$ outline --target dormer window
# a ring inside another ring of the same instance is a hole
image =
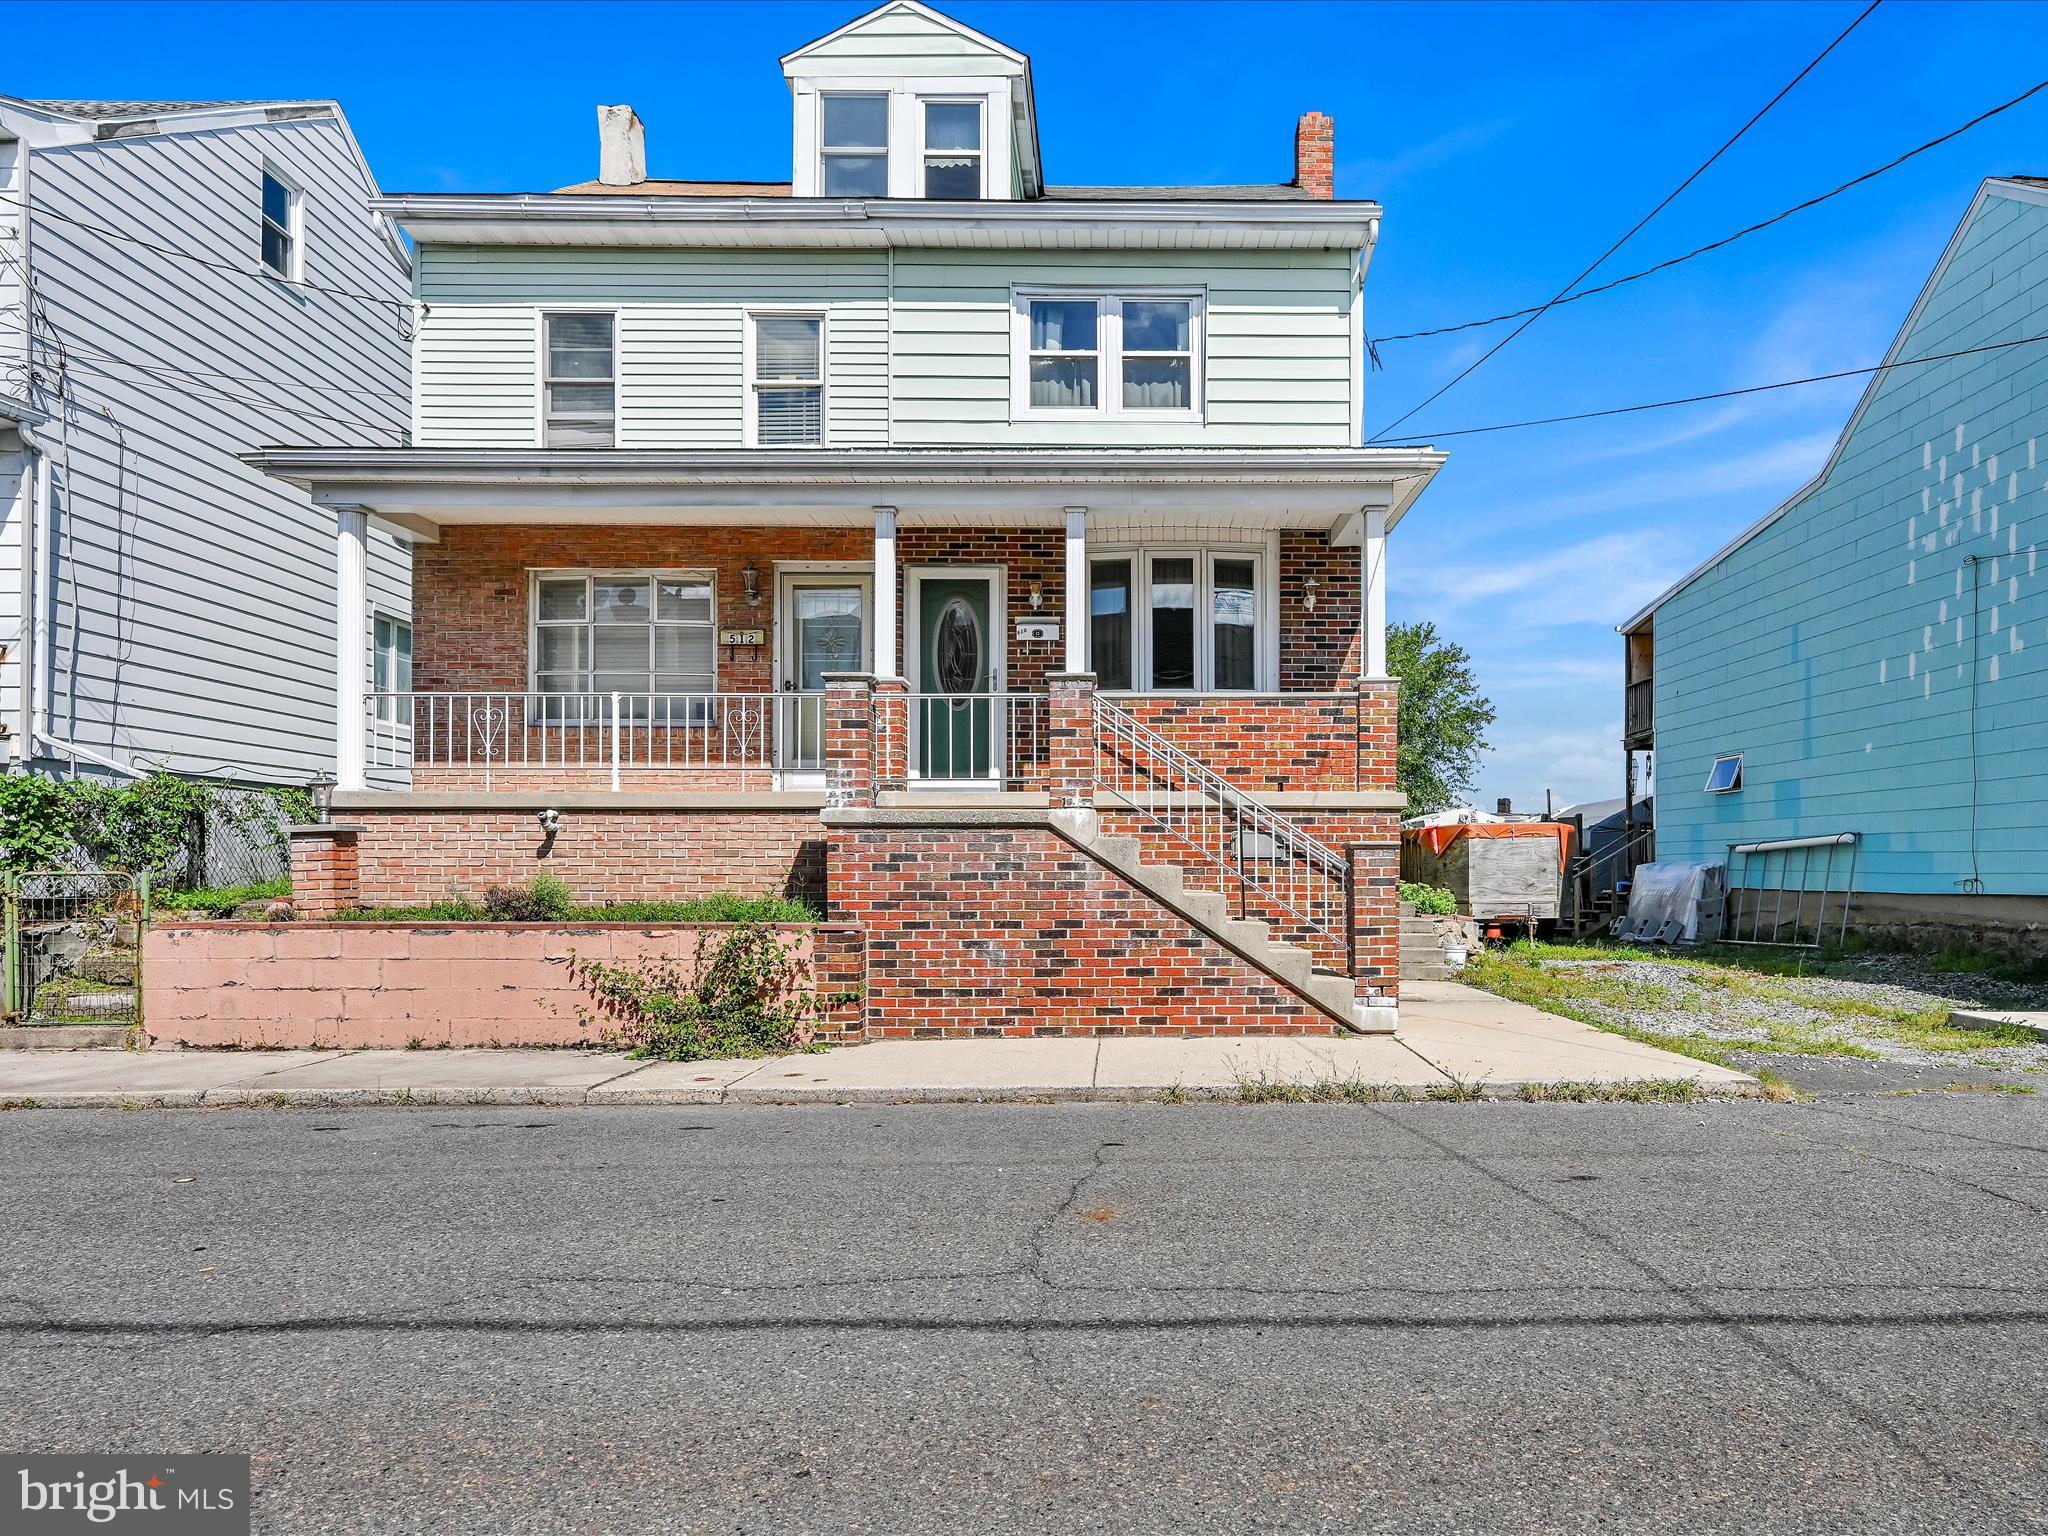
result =
[[[889,96],[883,92],[835,92],[822,94],[821,169],[821,195],[851,197],[887,197],[889,192],[888,138]]]
[[[983,116],[985,103],[980,100],[953,101],[923,100],[923,195],[929,199],[978,200],[984,196]]]

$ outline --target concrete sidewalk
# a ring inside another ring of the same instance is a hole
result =
[[[1746,1094],[1757,1085],[1741,1073],[1641,1045],[1456,983],[1411,983],[1404,991],[1401,1032],[1395,1037],[1064,1038],[877,1043],[780,1058],[688,1063],[638,1062],[616,1053],[565,1050],[323,1051],[177,1051],[45,1050],[0,1052],[0,1105],[51,1107],[183,1107],[521,1103],[559,1105],[1040,1100],[1079,1101],[1235,1096],[1242,1086],[1350,1084],[1418,1095],[1464,1089],[1512,1095],[1524,1086],[1690,1079],[1711,1094]]]

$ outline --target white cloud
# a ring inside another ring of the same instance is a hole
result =
[[[1376,193],[1418,173],[1433,170],[1467,152],[1484,146],[1515,125],[1512,118],[1466,124],[1450,129],[1430,140],[1387,157],[1345,162],[1343,177],[1349,183],[1366,185]]]

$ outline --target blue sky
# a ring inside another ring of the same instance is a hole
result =
[[[1294,118],[1312,107],[1335,115],[1339,196],[1379,198],[1388,214],[1368,285],[1368,328],[1383,335],[1540,303],[1649,209],[1854,17],[1858,4],[1527,5],[957,3],[942,8],[1032,55],[1048,176],[1060,182],[1225,182],[1287,179]],[[647,123],[652,175],[782,179],[788,172],[788,102],[776,57],[863,10],[857,3],[469,5],[12,5],[5,93],[36,97],[338,97],[386,190],[544,190],[596,174],[595,103],[631,101]],[[1619,793],[1619,620],[1816,472],[1860,389],[1852,381],[1594,423],[1447,440],[1452,462],[1394,537],[1392,614],[1429,618],[1470,649],[1501,714],[1477,794],[1532,804]],[[2048,92],[1873,183],[1676,271],[1550,314],[1403,430],[1442,430],[1735,387],[1877,362],[1984,175],[2048,172]],[[1602,270],[1615,275],[1704,243],[1862,173],[2033,84],[2048,53],[2048,6],[1887,2],[1749,136]],[[1384,345],[1369,396],[1368,427],[1387,423],[1454,374],[1501,331]]]

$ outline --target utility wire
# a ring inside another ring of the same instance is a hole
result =
[[[1870,4],[1796,75],[1672,191],[1545,304],[1526,316],[1518,326],[1437,390],[1374,434],[1368,441],[1377,442],[1460,383],[1525,331],[1540,315],[1559,302],[1698,179],[1797,86],[1879,6],[1883,0],[1870,0]]]
[[[223,390],[202,393],[192,386],[155,378],[133,378],[82,362],[74,362],[70,372],[96,377],[133,388],[204,403],[230,403],[277,415],[292,416],[358,428],[380,434],[402,435],[408,429],[402,423],[383,423],[238,395]]]
[[[1443,439],[1602,418],[1776,391],[1810,384],[1885,373],[1894,369],[1943,361],[2030,344],[2048,342],[2048,333],[2002,342],[1817,375],[1689,396],[1563,415],[1487,425],[1404,438],[1386,446],[1419,446]]]
[[[70,224],[106,238],[133,243],[153,252],[235,275],[282,283],[295,290],[323,293],[370,303],[389,305],[410,312],[414,301],[336,287],[266,275],[250,269],[155,243],[142,237],[115,230],[0,193],[0,201],[22,209],[39,218],[49,218]]]
[[[2009,100],[1982,113],[1959,126],[1904,153],[1889,162],[1763,220],[1700,247],[1641,270],[1554,301],[1550,307],[1562,307],[1642,279],[1724,247],[1814,207],[1894,169],[1917,156],[1942,145],[1995,116],[2021,104],[2048,88],[2046,79]],[[1370,344],[1441,336],[1537,314],[1546,306],[1535,306],[1475,320],[1413,332],[1371,337]]]
[[[161,373],[187,376],[202,383],[214,378],[233,382],[393,400],[410,403],[412,397],[407,392],[315,383],[308,380],[287,380],[268,376],[246,375],[176,364],[151,362],[124,356],[74,342],[69,345],[69,352],[76,356]],[[0,332],[22,330],[22,327],[0,324]]]

